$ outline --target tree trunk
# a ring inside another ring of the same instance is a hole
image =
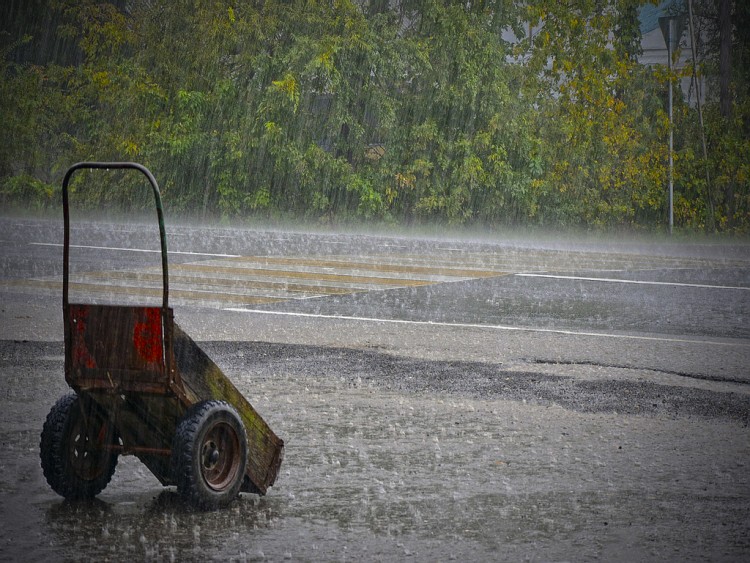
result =
[[[720,114],[728,122],[732,116],[732,102],[730,86],[731,80],[731,43],[732,37],[731,0],[719,0],[719,23],[720,41],[719,64]],[[730,231],[734,226],[735,204],[735,183],[731,178],[724,187],[726,205],[727,227]]]
[[[721,115],[727,119],[731,118],[732,110],[732,102],[730,89],[731,73],[731,46],[732,32],[731,9],[731,0],[719,0],[719,18],[720,40],[720,56],[719,60],[720,70],[720,107]]]

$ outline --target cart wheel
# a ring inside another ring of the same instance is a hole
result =
[[[224,401],[209,400],[194,404],[188,410],[177,425],[172,450],[172,457],[174,476],[179,493],[200,509],[212,509],[226,506],[238,496],[244,477],[247,461],[247,439],[243,423],[234,408]]]
[[[117,440],[114,428],[92,403],[85,403],[82,410],[81,399],[75,394],[69,394],[58,400],[49,413],[43,427],[40,444],[40,452],[41,464],[45,478],[54,491],[67,499],[93,498],[107,486],[115,470],[118,455],[102,446],[115,444]]]

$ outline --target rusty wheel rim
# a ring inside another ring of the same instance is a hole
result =
[[[240,470],[240,441],[236,431],[230,424],[219,422],[211,427],[206,434],[201,447],[201,473],[206,484],[214,491],[221,492],[231,485],[235,480]]]
[[[77,419],[71,429],[68,452],[68,459],[70,466],[82,480],[93,480],[99,477],[106,469],[106,462],[102,448],[106,431],[106,425],[86,424],[85,420]]]

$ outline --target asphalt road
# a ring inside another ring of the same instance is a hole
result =
[[[63,392],[60,296],[62,222],[3,217],[0,223],[0,362],[3,380],[2,439],[2,559],[192,559],[399,560],[403,559],[530,560],[744,560],[750,553],[750,439],[750,252],[742,243],[605,240],[515,236],[454,239],[169,225],[170,297],[176,320],[230,376],[288,445],[282,478],[266,497],[243,496],[228,512],[207,515],[188,512],[132,458],[123,459],[113,482],[95,504],[68,505],[51,493],[38,468],[37,435],[50,404]],[[161,302],[161,278],[157,235],[152,224],[83,222],[73,224],[71,299],[86,302]]]
[[[450,240],[201,227],[175,226],[169,228],[170,300],[179,322],[200,340],[264,340],[349,347],[370,346],[398,354],[429,359],[582,364],[645,369],[708,380],[736,382],[750,379],[747,358],[750,335],[750,258],[749,245],[544,239]],[[60,339],[61,221],[5,220],[0,229],[0,286],[5,302],[5,337],[38,340]],[[161,303],[161,275],[158,234],[153,224],[72,223],[71,301]],[[422,332],[445,334],[434,347]],[[420,334],[415,341],[403,340],[410,333]],[[317,325],[334,334],[320,334]]]

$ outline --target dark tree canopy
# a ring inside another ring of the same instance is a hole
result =
[[[172,211],[214,217],[302,218],[324,222],[372,221],[494,226],[512,225],[663,229],[666,221],[667,121],[665,99],[667,70],[639,66],[640,38],[638,0],[507,1],[363,0],[230,2],[225,0],[11,0],[0,7],[0,49],[3,80],[0,86],[0,199],[3,204],[39,208],[58,206],[59,181],[67,166],[78,160],[137,160],[150,167],[161,181],[165,203]],[[700,230],[711,224],[722,230],[747,232],[750,227],[750,76],[747,2],[695,0],[701,32],[701,71],[710,86],[705,110],[710,162],[703,161],[694,106],[678,98],[675,123],[676,179],[675,221],[679,227]],[[99,186],[75,186],[83,206],[121,205],[123,198]],[[713,216],[709,216],[708,195],[714,197]],[[706,187],[706,164],[713,184]]]

